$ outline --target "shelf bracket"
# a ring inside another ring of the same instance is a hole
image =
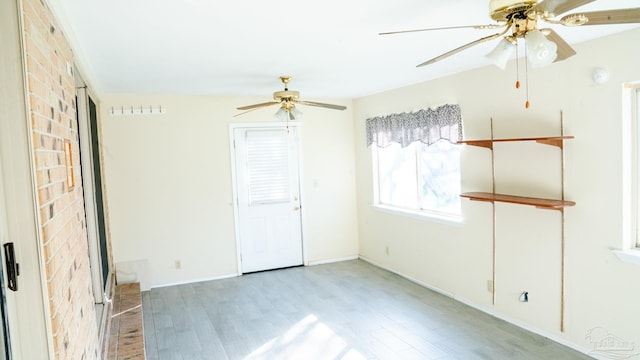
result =
[[[564,143],[562,139],[554,138],[556,139],[544,139],[536,140],[537,143],[549,145],[559,147],[557,148],[563,149],[563,143]]]

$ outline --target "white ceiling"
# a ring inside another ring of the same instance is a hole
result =
[[[409,29],[492,23],[488,13],[488,0],[406,0],[384,1],[376,0],[272,1],[250,0],[223,1],[206,0],[48,0],[69,37],[78,60],[98,90],[103,93],[149,93],[264,96],[268,101],[272,92],[281,89],[278,75],[293,75],[290,88],[300,90],[304,99],[323,98],[355,98],[490,64],[483,56],[496,46],[497,40],[477,46],[430,66],[415,68],[417,64],[459,46],[495,32],[491,30],[462,29],[380,36],[378,32]],[[629,29],[639,25],[608,25],[573,28],[553,28],[571,44]],[[599,0],[571,12],[640,7],[640,0]]]

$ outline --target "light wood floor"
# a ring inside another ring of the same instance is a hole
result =
[[[324,265],[294,268],[246,275],[236,278],[154,289],[143,293],[143,309],[147,358],[152,359],[384,359],[589,359],[585,355],[497,319],[360,260]]]

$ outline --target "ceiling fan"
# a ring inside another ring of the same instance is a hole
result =
[[[280,79],[284,86],[284,90],[274,92],[273,95],[274,101],[238,107],[237,110],[245,110],[245,111],[234,116],[238,116],[254,110],[278,104],[280,104],[280,109],[276,112],[275,117],[284,121],[300,119],[303,114],[294,105],[298,104],[340,110],[345,110],[347,106],[338,105],[316,102],[299,100],[300,93],[298,91],[288,90],[288,84],[292,78],[289,76],[281,76]]]
[[[489,0],[490,17],[498,23],[486,25],[460,26],[388,32],[380,33],[382,35],[437,30],[445,30],[463,28],[488,29],[502,29],[498,33],[484,37],[456,48],[417,65],[419,67],[432,64],[476,45],[504,36],[502,40],[494,50],[486,56],[502,69],[515,50],[518,39],[525,39],[527,43],[526,50],[529,61],[533,67],[542,66],[566,59],[576,54],[575,50],[553,30],[549,28],[538,28],[539,22],[569,26],[602,25],[632,23],[640,23],[640,8],[619,9],[569,14],[557,19],[558,16],[596,0]]]

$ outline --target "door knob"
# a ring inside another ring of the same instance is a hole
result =
[[[301,208],[299,206],[295,206],[293,209],[295,211],[297,211]]]

